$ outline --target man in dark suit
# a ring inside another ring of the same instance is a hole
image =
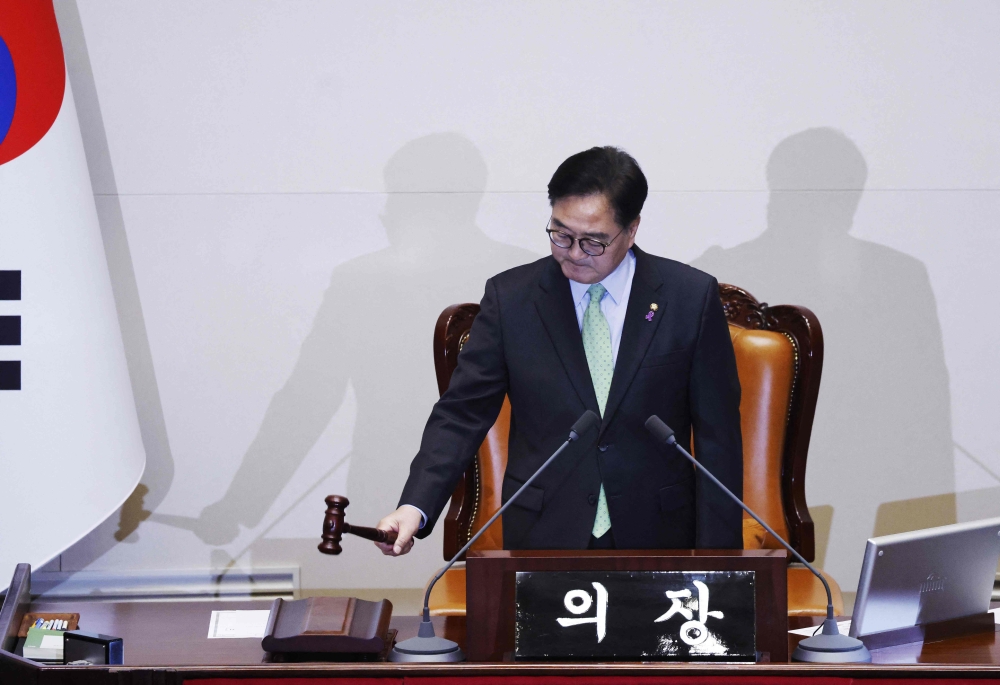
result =
[[[395,545],[379,545],[385,554],[406,554],[416,538],[427,536],[509,395],[511,408],[508,460],[502,491],[505,502],[565,440],[569,428],[587,408],[602,417],[602,426],[571,445],[503,515],[505,549],[557,549],[742,548],[742,512],[720,490],[694,472],[689,463],[653,438],[643,426],[650,414],[661,416],[686,446],[693,432],[696,457],[737,495],[742,492],[742,445],[739,414],[740,388],[730,336],[714,277],[677,262],[647,254],[634,245],[648,183],[635,160],[622,150],[605,146],[578,153],[561,164],[549,184],[551,257],[498,274],[487,282],[484,297],[448,389],[432,410],[397,510],[378,523],[380,529],[399,531]]]

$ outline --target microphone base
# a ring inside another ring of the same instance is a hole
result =
[[[461,662],[467,659],[457,643],[440,637],[416,637],[408,639],[396,644],[389,654],[387,661],[401,663],[448,663]]]
[[[839,633],[837,622],[833,619],[827,619],[823,625],[821,633],[802,640],[793,652],[791,659],[796,662],[817,663],[871,663],[872,659],[869,651],[862,641]]]

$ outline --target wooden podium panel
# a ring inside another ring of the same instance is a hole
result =
[[[788,662],[787,574],[787,552],[780,550],[529,550],[510,551],[493,551],[469,552],[467,558],[467,621],[466,652],[469,662],[501,661],[514,650],[515,604],[515,574],[520,571],[755,571],[755,585],[757,650],[767,653],[771,662]]]

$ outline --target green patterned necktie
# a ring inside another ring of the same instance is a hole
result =
[[[614,369],[614,361],[612,351],[610,327],[605,316],[601,310],[600,303],[607,290],[600,283],[589,286],[590,301],[584,315],[582,334],[584,348],[600,411],[603,416],[611,386]],[[592,535],[599,539],[611,529],[611,522],[604,488],[602,483]]]

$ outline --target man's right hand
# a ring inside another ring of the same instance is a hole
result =
[[[422,516],[419,510],[412,506],[402,505],[397,510],[380,520],[376,527],[381,530],[397,532],[397,538],[394,544],[375,543],[384,555],[397,556],[408,553],[413,545],[415,533],[419,530],[422,520]]]

